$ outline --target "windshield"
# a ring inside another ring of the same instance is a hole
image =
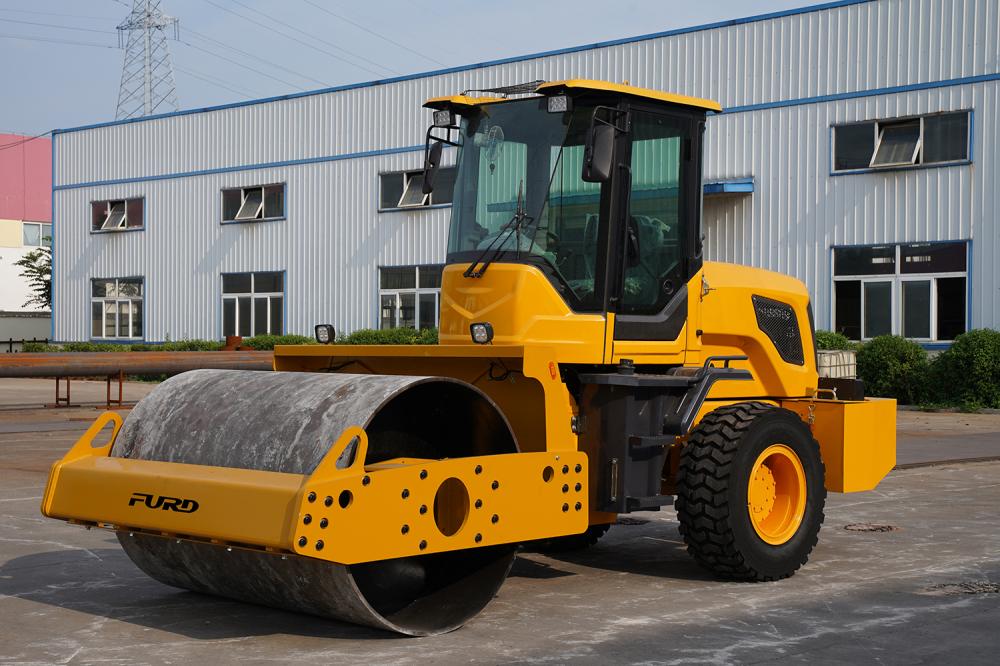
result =
[[[554,281],[575,309],[595,309],[595,277],[601,185],[581,181],[584,139],[593,107],[580,106],[568,113],[548,113],[544,97],[485,105],[476,115],[463,119],[459,166],[449,240],[449,262],[490,260],[494,255],[528,261],[541,267]]]

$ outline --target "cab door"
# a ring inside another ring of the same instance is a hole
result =
[[[701,262],[694,255],[691,234],[697,234],[700,208],[700,124],[693,114],[667,111],[649,107],[633,106],[630,110],[629,177],[623,188],[629,195],[622,200],[621,214],[617,216],[617,251],[612,252],[618,261],[610,310],[614,311],[612,363],[627,357],[639,363],[676,364],[684,362],[690,308],[700,294],[687,283]]]

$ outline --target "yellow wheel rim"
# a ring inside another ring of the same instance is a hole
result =
[[[757,458],[752,468],[747,491],[747,505],[751,522],[758,536],[769,545],[781,545],[791,539],[801,524],[805,510],[807,490],[805,476],[801,461],[792,449],[783,444],[773,444],[765,449]]]

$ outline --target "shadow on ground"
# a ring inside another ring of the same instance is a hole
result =
[[[192,639],[209,640],[280,634],[327,638],[394,640],[402,637],[391,633],[332,620],[239,602],[168,587],[149,578],[136,569],[119,548],[93,550],[75,549],[45,552],[18,557],[0,566],[0,594],[178,634]]]
[[[0,565],[0,594],[203,640],[282,634],[327,638],[387,640],[401,637],[375,629],[176,589],[161,584],[140,573],[119,548],[71,549],[24,555]],[[577,575],[584,568],[685,580],[709,580],[709,576],[694,564],[680,546],[675,523],[652,521],[639,525],[617,525],[598,545],[582,551],[543,554],[526,552],[517,557],[510,576],[544,581]]]

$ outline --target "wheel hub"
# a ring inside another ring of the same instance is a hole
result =
[[[781,545],[790,540],[798,529],[804,516],[807,491],[804,469],[796,453],[785,444],[774,444],[769,446],[760,454],[752,467],[747,490],[747,506],[751,522],[758,536],[769,545]]]

